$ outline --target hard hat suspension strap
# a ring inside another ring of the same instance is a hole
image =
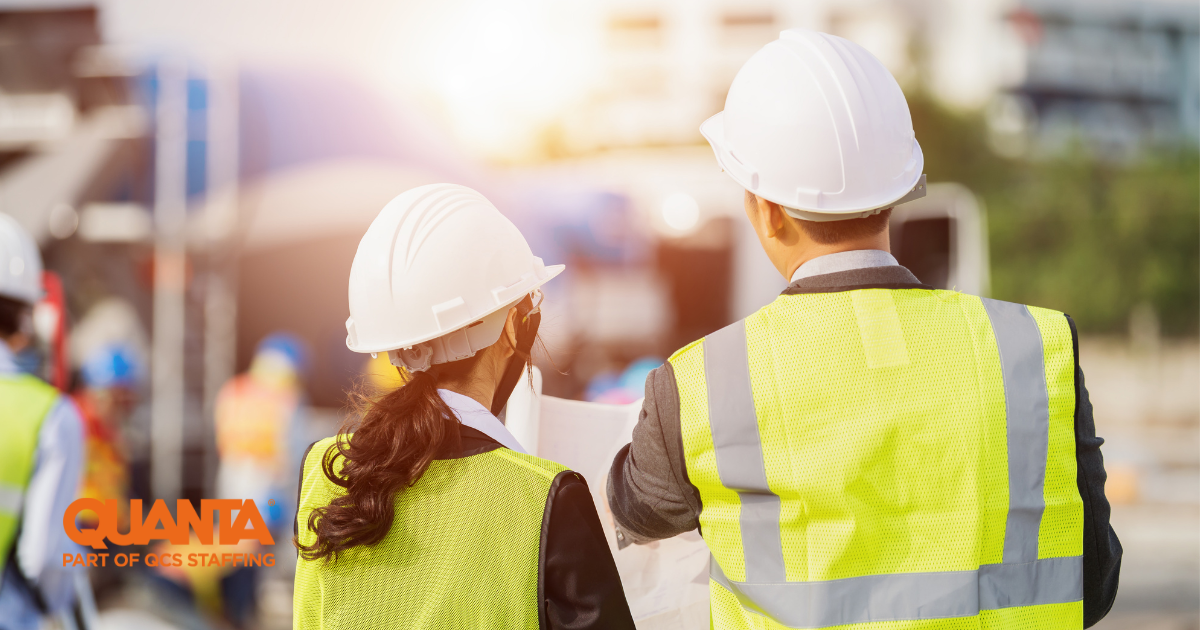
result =
[[[541,317],[540,304],[535,305],[531,296],[527,296],[517,306],[518,321],[516,323],[516,346],[494,394],[491,409],[492,414],[498,416],[510,397],[527,365],[533,345],[536,339]]]

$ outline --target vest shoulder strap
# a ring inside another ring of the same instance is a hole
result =
[[[499,448],[487,453],[508,461],[544,479],[549,483],[560,473],[566,471],[567,467],[552,461],[521,453],[505,448]]]
[[[673,362],[677,359],[690,352],[694,348],[701,345],[704,341],[704,338],[700,338],[686,345],[678,350],[669,357],[668,361]]]
[[[26,375],[13,377],[0,377],[0,417],[6,427],[4,444],[0,444],[0,452],[3,456],[0,466],[0,484],[15,484],[23,487],[32,471],[38,436],[42,423],[59,396],[58,390],[34,377]],[[0,509],[4,508],[0,501]]]

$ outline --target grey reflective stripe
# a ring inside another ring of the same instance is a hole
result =
[[[1048,395],[1045,378],[1043,346],[1040,329],[1025,305],[980,298],[990,320],[999,351],[1005,395],[1009,492],[1009,507],[1006,524],[1003,554],[1003,563],[1019,563],[1037,560],[1040,525],[1045,506],[1043,491],[1049,439],[1049,418]]]
[[[18,486],[0,482],[0,514],[7,513],[13,515],[20,514],[24,495],[24,489]]]
[[[859,623],[930,619],[975,616],[982,610],[1082,601],[1082,556],[1037,560],[1029,563],[983,565],[976,571],[937,572],[875,575],[816,582],[789,582],[770,584],[733,582],[725,577],[715,559],[710,561],[712,579],[735,595],[745,608],[761,613],[784,625],[795,628],[818,628]]]
[[[1024,606],[1074,602],[1083,600],[1082,556],[1037,559],[1031,562],[984,565],[980,569],[980,608],[988,610]]]
[[[708,398],[709,423],[713,439],[718,473],[722,485],[738,492],[741,505],[739,521],[747,582],[774,582],[786,580],[780,528],[781,499],[771,491],[768,483],[749,370],[749,359],[744,322],[739,321],[706,337],[703,343],[704,368]]]

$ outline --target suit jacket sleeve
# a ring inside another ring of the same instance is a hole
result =
[[[698,528],[701,503],[699,493],[687,477],[681,432],[678,389],[671,364],[667,363],[651,372],[647,379],[644,402],[631,442],[619,452],[613,463],[608,480],[607,495],[618,532],[618,544],[623,547],[630,543],[641,543],[667,538]]]

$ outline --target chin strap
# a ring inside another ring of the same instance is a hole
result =
[[[498,417],[516,386],[530,359],[530,353],[536,339],[541,317],[540,302],[535,305],[531,296],[527,296],[517,305],[516,340],[516,348],[495,391],[493,398],[491,413]]]

